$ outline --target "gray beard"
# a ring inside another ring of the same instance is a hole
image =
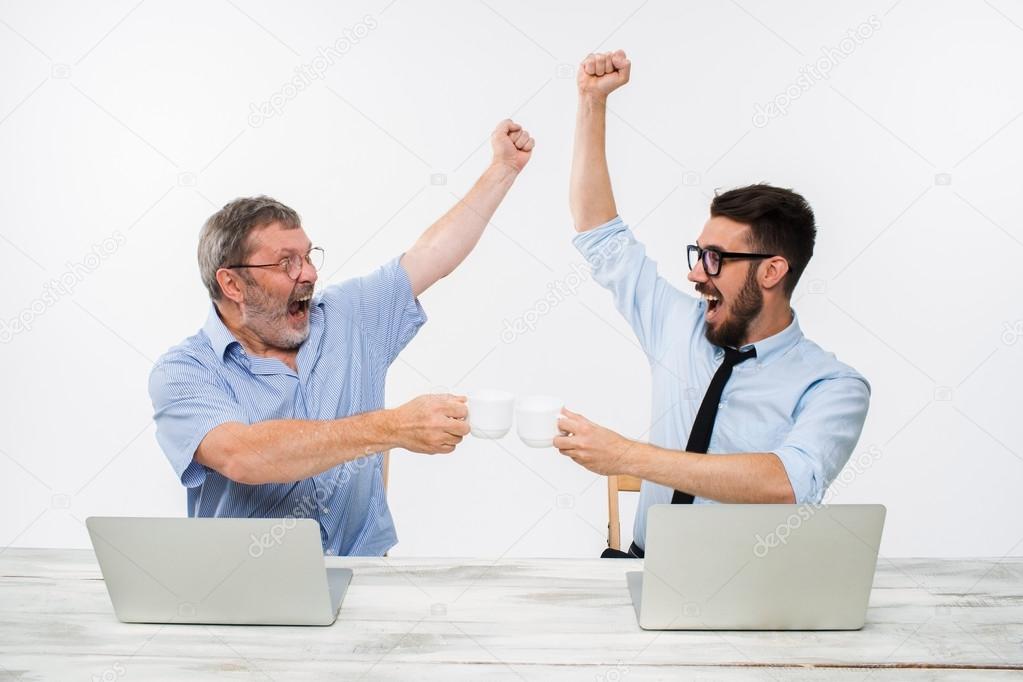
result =
[[[296,349],[309,337],[309,315],[302,330],[291,329],[288,319],[287,305],[282,307],[275,303],[265,291],[253,282],[246,290],[245,305],[243,316],[243,322],[265,345],[279,349],[290,350]]]

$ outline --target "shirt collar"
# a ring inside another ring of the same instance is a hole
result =
[[[233,344],[241,345],[223,322],[219,315],[215,304],[211,301],[208,317],[202,329],[208,338],[213,349],[219,359],[223,360],[228,348]]]
[[[757,352],[756,361],[758,365],[766,365],[785,354],[799,342],[803,337],[796,312],[792,310],[792,321],[785,329],[771,336],[751,344],[746,345],[738,350],[745,350],[751,347],[755,347]]]
[[[202,329],[208,338],[217,357],[222,361],[229,348],[236,343],[240,349],[242,345],[223,322],[219,315],[215,304],[211,302],[208,317]],[[324,315],[322,297],[316,295],[310,307],[310,336],[303,342],[299,352],[299,364],[301,365],[309,353],[318,353],[324,325]]]

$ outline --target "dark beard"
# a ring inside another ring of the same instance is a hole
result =
[[[745,336],[751,323],[761,312],[763,305],[763,295],[756,281],[756,276],[758,269],[754,264],[750,264],[746,281],[743,287],[736,296],[728,319],[718,325],[716,329],[712,329],[710,325],[705,323],[705,335],[709,342],[716,346],[737,348]]]

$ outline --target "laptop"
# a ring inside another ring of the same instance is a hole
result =
[[[353,573],[350,569],[325,567],[318,523],[311,519],[89,517],[87,527],[116,616],[121,622],[286,625],[331,625],[335,620]]]
[[[886,512],[884,505],[833,505],[727,504],[681,505],[660,504],[649,508],[643,572],[629,572],[626,576],[640,628],[670,630],[859,630],[864,624]]]

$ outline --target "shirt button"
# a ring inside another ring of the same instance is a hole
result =
[[[333,556],[334,555],[334,551],[332,549],[328,549],[325,551],[325,555],[329,556]]]

